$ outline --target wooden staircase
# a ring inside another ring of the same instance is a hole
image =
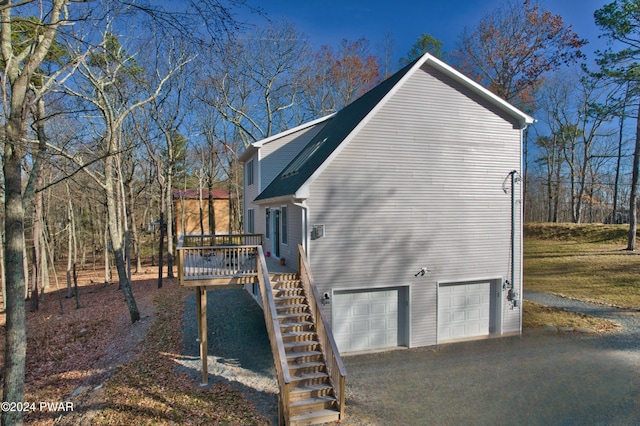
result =
[[[340,420],[340,413],[319,340],[302,283],[299,279],[289,279],[281,280],[277,279],[271,282],[276,309],[286,355],[286,362],[291,380],[289,398],[289,425],[311,425]]]

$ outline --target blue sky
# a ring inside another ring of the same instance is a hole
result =
[[[286,0],[249,0],[250,4],[262,7],[269,17],[275,19],[286,17],[308,36],[314,47],[318,47],[324,44],[335,46],[344,38],[354,40],[363,36],[370,40],[372,50],[376,53],[376,44],[382,41],[385,33],[390,32],[395,41],[394,54],[397,58],[404,56],[418,37],[423,33],[428,33],[444,42],[445,51],[455,48],[457,39],[465,27],[474,27],[484,15],[501,4],[503,0],[449,0],[427,1],[351,0],[306,0],[302,1]],[[592,12],[613,0],[539,0],[540,5],[554,13],[563,16],[565,23],[572,25],[574,30],[583,38],[588,39],[590,43],[585,53],[604,47],[604,42],[596,37],[599,33],[594,21]],[[254,17],[253,22],[260,21]]]

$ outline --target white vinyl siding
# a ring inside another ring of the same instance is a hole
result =
[[[521,152],[518,123],[481,98],[429,66],[425,66],[406,82],[316,179],[310,187],[309,223],[325,223],[325,237],[310,241],[311,266],[320,294],[335,288],[360,288],[400,281],[411,282],[411,347],[437,344],[437,282],[470,282],[482,277],[510,278],[511,197],[503,192],[502,185],[511,170],[520,170]],[[518,332],[520,328],[520,308],[511,309],[509,302],[502,298],[501,332]],[[520,293],[521,255],[521,205],[518,201],[516,205],[516,292]],[[413,276],[424,266],[431,271],[423,276]],[[516,200],[521,200],[521,186],[517,185]]]
[[[255,212],[258,208],[251,202],[259,195],[259,185],[254,184],[254,185],[247,186],[245,181],[243,192],[243,202],[245,230],[249,229],[248,228],[248,221],[249,209],[254,209],[254,220],[258,218],[255,217]],[[245,175],[246,180],[246,175],[247,165],[251,162],[255,168],[259,169],[257,159],[257,153],[244,165]],[[262,228],[261,222],[254,222],[254,231],[259,233],[263,233],[265,231]]]

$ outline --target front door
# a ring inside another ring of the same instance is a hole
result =
[[[273,215],[274,219],[273,233],[273,241],[272,239],[274,245],[273,249],[275,257],[280,257],[280,210],[275,210]]]

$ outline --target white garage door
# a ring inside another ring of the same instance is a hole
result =
[[[398,346],[398,289],[383,289],[385,290],[361,291],[347,291],[334,293],[332,305],[332,329],[336,343],[340,352],[350,352]]]
[[[438,342],[481,336],[489,334],[490,294],[490,282],[480,282],[469,284],[454,284],[440,285],[438,291]]]

